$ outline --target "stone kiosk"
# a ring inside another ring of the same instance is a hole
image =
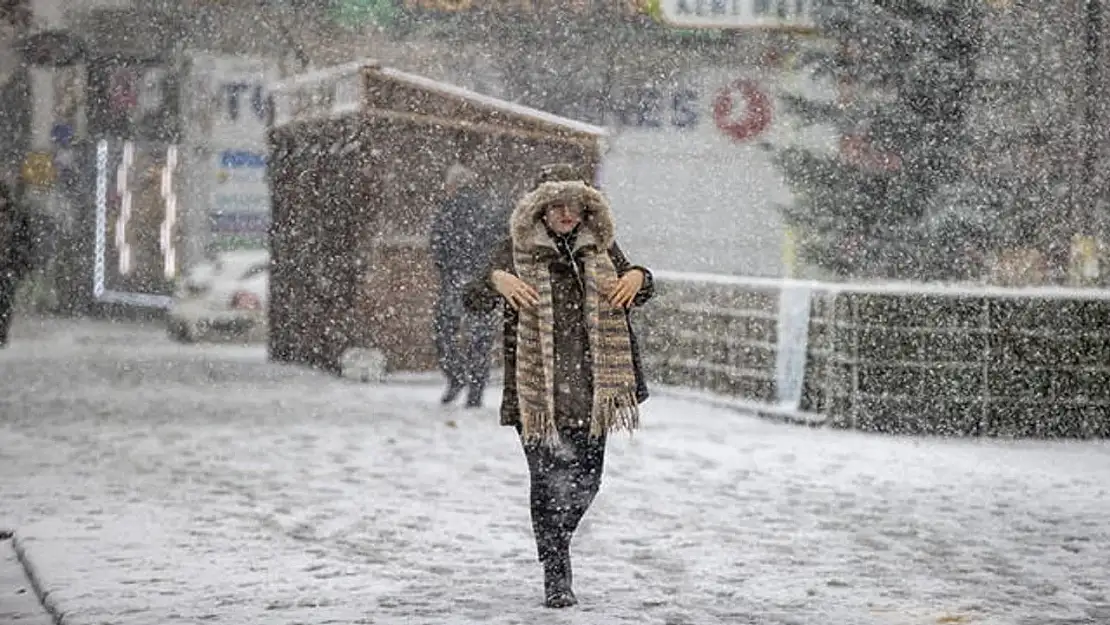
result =
[[[436,368],[431,311],[438,286],[427,249],[431,218],[442,193],[446,168],[457,160],[475,169],[505,208],[530,186],[540,165],[553,161],[573,162],[593,176],[600,158],[603,129],[482,95],[365,60],[296,76],[274,85],[269,175],[272,192],[270,335],[269,350],[271,360],[302,363],[338,373],[343,352],[354,347],[381,349],[389,370],[424,371]]]

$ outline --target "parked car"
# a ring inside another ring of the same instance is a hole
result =
[[[269,253],[264,250],[223,252],[211,261],[199,264],[188,271],[180,281],[167,317],[168,332],[174,339],[185,342],[211,341],[226,342],[265,342],[268,333]]]

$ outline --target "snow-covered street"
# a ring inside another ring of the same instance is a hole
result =
[[[49,322],[41,328],[22,321],[12,346],[0,355],[0,527],[10,527],[52,602],[70,625],[180,623],[282,624],[367,623],[797,624],[801,625],[967,623],[1050,625],[1110,622],[1110,445],[1103,443],[987,442],[902,439],[782,425],[657,394],[645,407],[645,428],[632,439],[618,435],[611,444],[601,494],[575,544],[578,608],[557,612],[540,607],[542,584],[529,527],[526,465],[512,430],[497,425],[495,392],[478,413],[438,406],[439,384],[361,385],[305,370],[266,363],[261,348],[174,345],[160,328],[108,327],[100,322]]]

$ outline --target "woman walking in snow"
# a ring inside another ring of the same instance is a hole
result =
[[[629,320],[629,309],[647,302],[653,294],[652,275],[646,268],[631,265],[615,242],[615,223],[606,197],[578,177],[570,165],[546,167],[534,189],[519,200],[510,218],[510,236],[494,254],[490,271],[471,286],[467,304],[478,310],[492,310],[500,300],[504,303],[504,350],[505,378],[500,423],[517,428],[529,467],[531,514],[539,558],[544,568],[545,606],[567,607],[578,603],[573,592],[569,547],[574,533],[600,487],[607,434],[618,429],[634,430],[638,426],[639,406],[649,396],[641,371],[637,345]]]

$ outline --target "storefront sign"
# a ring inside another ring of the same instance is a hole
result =
[[[774,120],[774,99],[766,87],[754,79],[740,78],[712,89],[709,85],[688,86],[688,82],[667,86],[631,87],[619,91],[604,115],[606,122],[622,129],[677,129],[684,130],[693,129],[704,123],[708,123],[724,136],[738,142],[745,142],[758,138],[770,129]]]
[[[541,0],[404,0],[404,6],[406,10],[436,13],[461,13],[472,12],[490,15],[540,15],[553,13],[552,3]],[[621,15],[639,14],[646,11],[647,2],[641,2],[625,0],[602,0],[597,2],[585,0],[570,0],[558,3],[558,11],[565,14],[584,15],[597,15],[603,13]]]
[[[279,125],[293,121],[309,119],[357,111],[359,106],[363,87],[362,72],[365,62],[355,62],[327,70],[306,74],[273,86],[274,125]]]
[[[633,211],[652,226],[626,232],[626,247],[636,250],[646,264],[685,271],[780,277],[785,271],[783,206],[789,206],[795,198],[774,160],[775,151],[768,146],[795,146],[833,157],[840,128],[824,124],[802,128],[792,110],[782,105],[782,97],[789,94],[827,102],[835,96],[835,87],[827,82],[753,64],[732,63],[717,67],[677,72],[646,85],[647,92],[658,95],[631,102],[649,105],[628,108],[623,118],[614,114],[605,121],[612,130],[599,176],[615,211]],[[788,399],[796,396],[797,353],[786,349],[780,381]],[[786,328],[800,328],[805,296],[799,292],[796,309],[791,299],[787,308],[798,313],[783,320]],[[674,94],[680,94],[676,108]],[[796,337],[797,330],[785,333]]]
[[[683,129],[695,126],[701,121],[703,111],[699,110],[700,91],[687,87],[676,86],[674,87],[636,87],[623,89],[613,101],[608,112],[613,124],[623,128],[676,128]]]
[[[197,263],[203,255],[219,249],[265,248],[270,214],[270,196],[267,181],[267,133],[271,120],[271,87],[280,75],[277,61],[263,57],[198,54],[192,57],[189,87],[191,97],[190,122],[185,138],[191,160],[182,194],[188,210],[183,220],[188,233],[186,252],[187,264]]]
[[[212,155],[211,170],[215,178],[210,183],[212,191],[209,208],[209,218],[210,246],[215,249],[265,248],[270,221],[270,197],[266,174],[267,160],[265,154],[246,150],[226,150]]]
[[[814,14],[817,8],[827,0],[659,0],[659,10],[661,18],[670,25],[683,28],[813,31],[815,28]]]
[[[265,125],[269,119],[268,91],[262,82],[233,81],[224,83],[218,86],[218,90],[223,96],[224,109],[223,113],[227,120],[233,123],[237,122],[244,116],[251,116],[255,122]]]

